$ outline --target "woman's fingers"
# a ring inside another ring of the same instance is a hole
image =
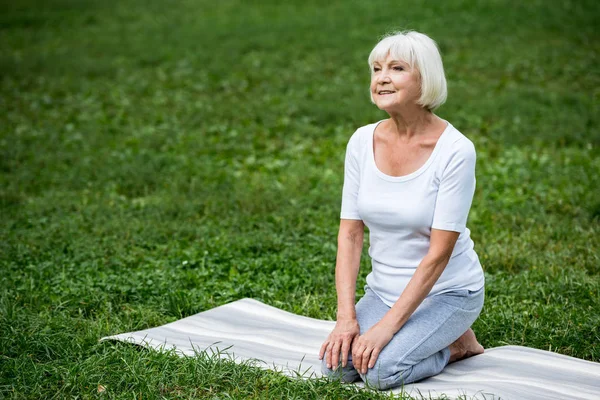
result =
[[[319,358],[320,360],[324,358],[323,357],[325,353],[327,347],[329,343],[329,339],[327,339],[321,346],[319,353]]]
[[[344,340],[342,344],[341,350],[342,354],[342,367],[346,367],[348,360],[348,355],[350,350],[351,344],[351,340]]]
[[[371,354],[369,363],[368,364],[368,368],[373,368],[380,353],[380,349],[376,348],[374,348]]]
[[[372,349],[366,348],[362,355],[360,371],[363,375],[367,373],[367,368],[372,351]]]
[[[337,321],[335,328],[330,334],[325,342],[321,346],[319,353],[319,359],[324,360],[328,368],[336,370],[341,361],[342,367],[346,366],[348,362],[349,354],[350,349],[355,338],[359,337],[360,329],[358,323],[355,319],[351,320],[341,320]],[[340,357],[340,352],[342,353]]]
[[[353,361],[353,366],[358,372],[362,374],[366,374],[368,369],[373,368],[379,356],[381,350],[376,347],[371,347],[367,345],[358,343],[354,349],[352,353]]]
[[[353,349],[352,355],[353,357],[353,365],[356,370],[360,372],[361,370],[362,355],[365,348],[359,342]]]
[[[331,352],[332,347],[332,343],[333,342],[329,341],[326,351],[326,362],[327,368],[331,368],[332,362],[332,350]]]
[[[332,362],[331,367],[327,366],[332,369],[335,370],[337,369],[339,363],[340,349],[341,346],[340,339],[337,339],[334,343],[331,349],[332,357],[331,362]]]

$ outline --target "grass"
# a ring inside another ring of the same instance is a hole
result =
[[[335,319],[334,266],[345,143],[356,128],[385,116],[368,102],[366,57],[379,36],[390,29],[409,28],[429,33],[441,46],[449,83],[449,100],[438,113],[473,140],[478,152],[478,186],[468,223],[486,274],[487,303],[474,328],[483,346],[523,345],[600,362],[599,158],[600,48],[596,23],[600,10],[596,1],[528,2],[491,1],[399,2],[265,2],[144,1],[27,0],[0,3],[0,286],[0,397],[17,398],[389,398],[322,380],[292,381],[277,374],[204,355],[187,359],[97,340],[102,336],[160,325],[246,296],[309,317]],[[365,252],[358,287],[362,286],[370,265]]]

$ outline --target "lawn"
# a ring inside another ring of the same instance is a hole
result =
[[[183,359],[118,343],[97,342],[101,336],[156,326],[248,296],[284,310],[321,319],[336,318],[334,271],[345,145],[356,128],[386,117],[369,101],[367,56],[380,35],[395,29],[414,29],[432,35],[442,50],[449,87],[449,101],[437,112],[470,138],[477,146],[477,189],[468,224],[486,275],[486,304],[474,328],[483,346],[522,345],[600,362],[600,36],[597,25],[599,1],[336,1],[320,2],[159,0],[25,0],[0,3],[0,330],[0,398],[224,398],[247,399],[290,398],[390,398],[323,380],[293,381],[278,374],[205,356]],[[370,268],[366,245],[357,287],[361,287]]]

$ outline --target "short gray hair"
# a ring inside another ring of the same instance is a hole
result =
[[[374,47],[369,56],[368,63],[373,74],[373,63],[384,61],[389,54],[396,60],[403,61],[419,71],[421,79],[421,96],[417,103],[430,110],[434,110],[444,103],[447,97],[447,85],[440,53],[435,41],[426,35],[415,31],[401,31],[387,35]]]

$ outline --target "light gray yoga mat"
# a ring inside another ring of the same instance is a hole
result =
[[[321,376],[318,354],[321,345],[334,326],[335,322],[304,317],[281,310],[252,299],[246,298],[155,328],[105,337],[99,340],[116,340],[159,349],[173,349],[180,355],[193,355],[198,351],[218,352],[220,357],[230,357],[239,362],[252,359],[260,361],[255,364],[261,368],[275,370],[291,376],[301,375],[305,378]],[[463,395],[476,399],[600,399],[600,364],[554,353],[520,346],[503,346],[486,350],[483,354],[448,365],[441,374],[404,387],[405,392],[417,397],[421,394],[427,398],[445,394],[451,398]]]

